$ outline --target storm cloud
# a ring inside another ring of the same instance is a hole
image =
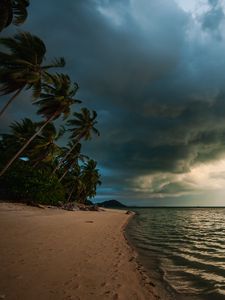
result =
[[[67,63],[66,70],[80,85],[79,98],[84,99],[83,104],[98,111],[101,137],[85,144],[84,151],[97,160],[102,171],[103,184],[99,192],[99,199],[118,197],[123,200],[142,199],[199,194],[204,192],[206,188],[212,190],[223,187],[225,167],[221,169],[218,162],[224,159],[225,155],[225,39],[224,2],[219,0],[191,1],[188,7],[183,0],[161,0],[157,1],[137,0],[84,0],[69,1],[52,0],[46,1],[31,1],[29,19],[24,28],[42,37],[48,47],[48,57],[65,56]],[[21,112],[12,108],[4,121],[5,127],[12,118],[20,118],[32,110],[25,96],[21,102]],[[207,171],[206,186],[196,174],[208,166],[217,165],[213,172]],[[219,183],[215,185],[215,178],[222,178]]]

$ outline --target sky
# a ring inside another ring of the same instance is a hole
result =
[[[26,23],[21,29],[28,30],[42,38],[47,46],[47,61],[53,57],[64,56],[67,63],[65,70],[80,86],[78,97],[83,100],[83,105],[98,112],[98,127],[102,136],[84,144],[83,151],[97,161],[102,174],[102,185],[98,190],[96,201],[115,199],[130,205],[176,205],[180,206],[197,205],[225,205],[225,0],[69,0],[65,1],[57,0],[32,0],[29,9],[29,17]],[[13,106],[5,117],[2,128],[6,128],[12,120],[18,120],[33,113],[34,109],[29,102],[28,96],[24,94],[19,98],[20,108]]]

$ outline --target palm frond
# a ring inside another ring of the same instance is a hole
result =
[[[43,70],[47,69],[52,68],[64,67],[66,63],[64,58],[62,57],[58,58],[56,58],[52,60],[52,62],[48,65],[42,67]]]
[[[100,134],[99,130],[98,130],[94,127],[93,126],[92,131],[98,136],[100,136]]]
[[[38,79],[34,84],[29,87],[30,89],[32,86],[33,94],[33,98],[36,99],[40,97],[41,91],[41,81],[39,77],[39,81]]]
[[[9,26],[11,23],[13,19],[12,3],[11,0],[1,0],[0,3],[0,32],[5,28]]]
[[[29,5],[29,1],[27,0],[13,0],[13,6],[12,4],[13,13],[14,19],[13,17],[13,22],[15,25],[19,25],[23,23],[24,23],[27,18],[28,13],[27,12],[27,8]]]
[[[66,131],[65,127],[62,125],[59,127],[58,133],[56,138],[57,140],[63,136]]]
[[[81,112],[74,112],[73,115],[74,118],[67,121],[68,131],[72,132],[70,137],[73,139],[82,139],[87,140],[91,139],[91,132],[99,136],[99,131],[94,127],[97,122],[96,120],[97,114],[95,111],[90,111],[86,108],[81,108]]]

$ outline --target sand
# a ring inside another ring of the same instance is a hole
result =
[[[135,254],[126,241],[123,234],[123,230],[130,216],[119,210],[107,210],[103,212],[91,212],[81,211],[71,212],[58,209],[42,209],[18,204],[0,203],[0,239],[1,243],[0,250],[0,299],[13,300],[58,300],[75,299],[85,300],[110,299],[149,300],[157,298],[154,288],[149,280],[143,277],[137,269],[139,268],[134,258]]]

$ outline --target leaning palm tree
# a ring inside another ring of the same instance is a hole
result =
[[[34,147],[32,147],[30,152],[29,154],[29,158],[32,162],[32,166],[35,167],[41,163],[48,163],[52,164],[52,162],[56,159],[54,158],[62,153],[62,148],[58,145],[57,145],[56,141],[62,137],[65,131],[64,127],[60,126],[59,130],[57,130],[53,123],[48,123],[42,131],[41,135],[36,138],[35,141]]]
[[[36,131],[39,125],[28,118],[26,118],[21,120],[21,122],[15,122],[11,123],[10,127],[10,131],[9,133],[1,134],[2,148],[5,154],[5,157],[9,157],[15,154],[23,145]],[[28,148],[33,148],[33,143],[31,143]],[[27,155],[27,150],[26,152],[26,157]]]
[[[76,167],[72,169],[72,171],[64,178],[63,185],[64,186],[68,196],[67,198],[67,202],[71,202],[70,201],[73,197],[74,194],[76,196],[76,200],[80,199],[80,195],[83,189],[83,185],[80,179],[80,176],[81,170],[79,165],[76,165]]]
[[[27,17],[27,8],[29,5],[29,0],[0,0],[0,31],[7,27],[12,23],[15,25],[19,25],[25,22],[25,21]]]
[[[61,74],[51,75],[51,76],[48,83],[42,84],[43,91],[40,96],[40,99],[33,103],[39,106],[37,114],[41,115],[46,119],[41,125],[37,131],[23,146],[12,158],[6,165],[0,173],[1,177],[11,165],[23,152],[36,137],[41,133],[45,126],[55,120],[62,115],[64,116],[64,120],[70,113],[71,104],[80,103],[80,101],[73,98],[77,91],[77,84],[72,84],[70,79],[68,75]]]
[[[9,129],[10,127],[10,131],[9,133],[1,134],[2,139],[5,144],[8,147],[11,143],[16,149],[15,145],[17,145],[21,146],[21,142],[22,144],[36,132],[37,127],[37,123],[28,118],[23,118],[20,123],[16,121],[10,124]]]
[[[28,146],[23,154],[23,156],[27,157],[33,166],[38,165],[41,161],[46,162],[52,162],[56,155],[58,155],[62,152],[61,148],[55,142],[62,136],[65,131],[64,127],[62,125],[59,130],[56,129],[53,123],[48,123],[42,131],[40,135],[36,136],[35,140]],[[26,118],[19,122],[13,122],[10,126],[10,132],[6,134],[1,134],[2,142],[2,146],[7,154],[7,157],[9,157],[16,153],[36,132],[40,125],[38,122],[33,122],[30,118]]]
[[[63,163],[63,161],[67,159],[67,158],[76,146],[82,139],[86,140],[90,140],[92,137],[92,133],[93,133],[99,136],[99,131],[94,127],[97,123],[96,119],[97,115],[96,111],[94,111],[90,112],[87,108],[82,108],[80,113],[76,112],[73,113],[74,119],[71,119],[67,121],[67,125],[72,128],[68,130],[73,133],[71,134],[70,138],[72,141],[73,145],[66,154],[63,160],[57,165],[53,171],[54,174],[59,168],[60,168]]]
[[[34,99],[38,98],[40,94],[43,77],[47,77],[47,70],[50,68],[59,67],[63,67],[65,64],[64,58],[54,59],[50,65],[42,65],[45,57],[46,49],[45,45],[41,39],[27,32],[22,32],[17,34],[12,38],[0,38],[0,44],[6,48],[6,52],[0,52],[0,95],[5,95],[13,93],[11,97],[0,112],[0,117],[11,103],[21,92],[24,88],[28,89],[33,88],[33,93]]]
[[[86,140],[90,140],[92,137],[92,133],[93,133],[99,136],[99,131],[94,127],[97,123],[96,119],[97,115],[96,111],[93,110],[92,112],[90,111],[86,108],[82,108],[80,113],[76,112],[73,113],[74,119],[71,119],[67,121],[67,125],[70,127],[69,131],[72,132],[70,137],[72,138],[70,139],[76,139],[74,140],[79,141],[82,139]]]
[[[77,169],[79,161],[83,162],[88,159],[88,156],[85,155],[80,153],[81,149],[81,144],[79,143],[77,143],[75,147],[74,147],[73,143],[69,143],[69,149],[70,153],[67,158],[68,159],[64,160],[64,166],[63,166],[65,170],[59,179],[59,181],[63,181],[61,180],[66,176],[69,171],[74,171],[72,170]],[[73,148],[73,149],[71,152],[70,149]]]

